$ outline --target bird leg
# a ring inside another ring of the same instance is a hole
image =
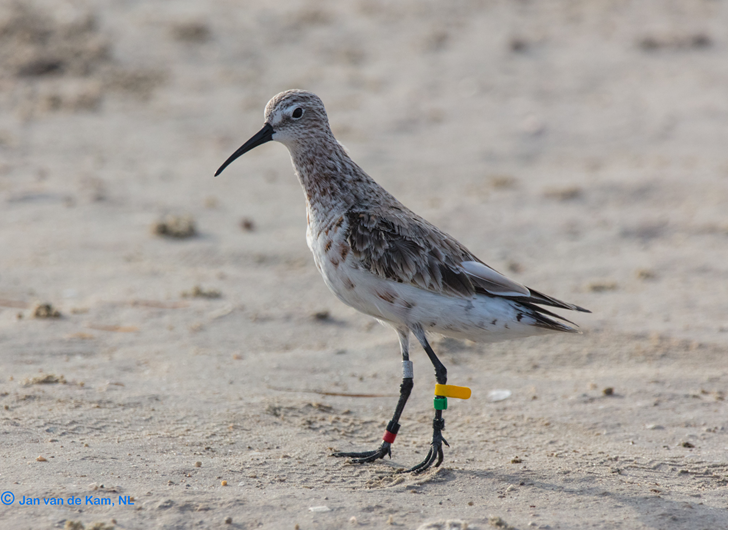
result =
[[[436,408],[442,401],[446,402],[446,398],[442,396],[435,397],[435,416],[433,420],[433,433],[431,447],[424,460],[407,471],[417,474],[422,472],[432,466],[437,467],[442,463],[443,455],[442,444],[449,445],[442,435],[445,424],[442,414],[442,409]],[[422,329],[420,328],[413,331],[417,338],[429,357],[435,369],[437,383],[444,385],[447,383],[447,369],[439,360],[429,344]]]
[[[391,458],[391,445],[394,441],[400,428],[399,420],[413,388],[413,364],[409,361],[408,346],[408,331],[398,331],[401,348],[403,361],[403,379],[400,388],[400,396],[393,416],[387,427],[383,437],[383,441],[378,449],[372,451],[360,452],[336,452],[331,455],[338,457],[344,457],[351,458],[353,463],[361,464],[374,461],[382,458],[387,455]]]
[[[371,462],[384,457],[387,455],[391,458],[391,445],[395,439],[400,427],[399,420],[413,387],[413,378],[404,377],[400,389],[400,395],[396,409],[392,418],[387,427],[383,437],[383,441],[379,448],[373,451],[361,452],[335,452],[332,456],[339,457],[347,457],[353,459],[354,463],[362,463]],[[406,361],[409,365],[411,365],[411,361]]]

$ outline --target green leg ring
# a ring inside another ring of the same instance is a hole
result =
[[[434,399],[434,409],[437,410],[441,411],[443,410],[447,410],[447,404],[448,406],[447,397],[437,396]]]

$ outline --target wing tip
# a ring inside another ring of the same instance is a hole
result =
[[[529,303],[554,307],[580,312],[588,313],[592,313],[590,310],[574,304],[564,302],[555,298],[548,296],[533,289],[529,289],[530,291]]]
[[[580,326],[574,322],[546,309],[540,307],[534,303],[521,302],[522,306],[530,311],[530,315],[535,321],[535,326],[556,331],[583,334],[580,330]],[[564,323],[572,324],[568,325]]]

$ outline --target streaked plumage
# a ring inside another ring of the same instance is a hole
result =
[[[481,261],[456,240],[411,211],[381,187],[353,162],[331,133],[324,105],[315,94],[292,89],[276,95],[266,106],[264,128],[229,158],[216,175],[235,159],[252,148],[269,140],[281,141],[289,150],[295,171],[305,193],[307,209],[307,241],[326,284],[342,302],[391,326],[398,332],[404,360],[408,362],[408,336],[413,333],[428,353],[437,370],[437,381],[446,383],[446,371],[429,346],[424,332],[433,332],[452,337],[488,342],[561,331],[574,332],[567,320],[538,306],[542,305],[577,311],[587,310],[550,297],[507,278]],[[441,462],[441,432],[436,421],[441,419],[441,411],[437,411],[431,454],[415,471],[422,471],[437,459]],[[390,453],[390,443],[385,443],[373,454],[345,454],[368,461]],[[400,411],[398,407],[394,419],[397,432]],[[402,386],[401,410],[406,402]]]

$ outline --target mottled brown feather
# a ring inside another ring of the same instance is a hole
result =
[[[390,197],[391,202],[387,210],[374,205],[365,213],[362,206],[350,210],[345,215],[348,221],[347,238],[355,257],[365,269],[380,277],[401,283],[407,283],[431,292],[467,297],[479,293],[489,296],[495,296],[495,284],[468,274],[460,266],[461,262],[472,261],[482,262],[454,238],[443,232]],[[589,310],[562,301],[528,288],[530,296],[499,296],[526,304],[537,304],[584,312]],[[543,311],[559,318],[564,318],[547,311]]]
[[[475,287],[459,266],[462,261],[475,260],[473,256],[455,240],[402,206],[396,212],[392,209],[387,212],[374,205],[369,212],[363,212],[361,207],[350,210],[345,214],[348,221],[347,238],[355,257],[365,269],[380,277],[402,283],[407,283],[432,292],[469,297],[475,294]]]

